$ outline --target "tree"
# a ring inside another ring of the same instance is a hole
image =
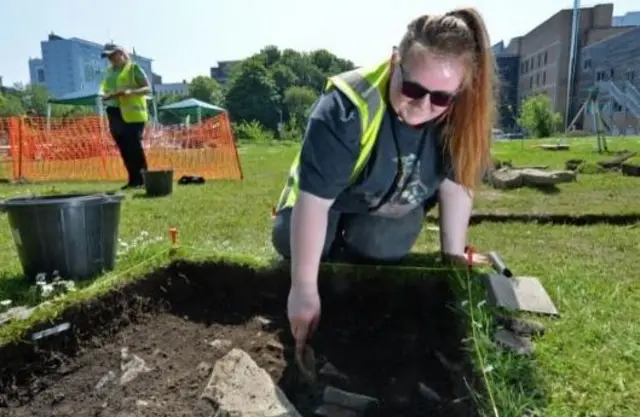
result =
[[[546,94],[541,93],[530,97],[524,100],[521,107],[520,115],[518,119],[518,124],[529,131],[532,135],[538,138],[545,138],[550,136],[558,130],[562,119],[560,114],[552,111],[550,100]]]
[[[47,115],[48,101],[51,96],[47,89],[43,86],[39,85],[24,85],[20,83],[15,83],[13,91],[5,93],[0,100],[0,116],[16,116],[29,114],[31,116],[38,116],[42,117]],[[56,117],[76,116],[96,114],[94,107],[88,106],[77,106],[71,105],[51,104],[51,116]]]
[[[188,86],[189,95],[194,98],[207,103],[222,106],[224,105],[224,97],[221,86],[219,84],[215,79],[207,76],[197,76],[191,80]]]
[[[225,100],[232,120],[237,123],[254,120],[259,121],[265,128],[274,129],[280,122],[302,128],[306,123],[308,109],[323,89],[328,77],[355,68],[351,61],[337,57],[328,51],[321,49],[305,53],[290,49],[281,50],[273,45],[267,45],[255,54],[235,65],[229,75],[229,82],[226,86]],[[250,83],[253,87],[243,86],[244,83]],[[257,71],[252,75],[246,74],[250,71]]]
[[[282,110],[280,104],[280,98],[274,80],[261,59],[255,57],[243,61],[230,79],[226,97],[226,107],[232,115],[235,122],[250,121],[254,120],[270,129],[276,129],[282,116]]]
[[[281,53],[278,47],[274,45],[268,45],[259,52],[258,56],[262,58],[266,68],[270,68],[275,65],[280,61],[281,57]]]
[[[0,117],[14,116],[24,114],[25,112],[24,108],[20,100],[16,95],[12,94],[4,94],[0,91]]]
[[[284,96],[285,91],[290,87],[300,84],[300,80],[296,73],[292,69],[286,65],[282,63],[278,63],[269,70],[275,83],[278,90],[279,95]]]
[[[317,99],[318,95],[314,90],[306,86],[291,86],[285,92],[283,102],[291,119],[295,118],[298,128],[304,129],[310,108]]]

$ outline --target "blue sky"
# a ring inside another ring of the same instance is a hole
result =
[[[433,2],[426,0],[233,0],[186,0],[182,2],[166,0],[115,0],[103,1],[81,0],[0,0],[0,73],[6,86],[19,81],[28,82],[28,57],[40,57],[40,43],[52,31],[63,37],[78,37],[100,43],[112,40],[129,48],[135,47],[137,53],[154,59],[153,70],[163,76],[163,82],[174,82],[209,73],[209,68],[219,60],[242,59],[269,44],[306,51],[318,48],[324,48],[361,66],[386,56],[402,35],[407,23],[413,18],[424,13],[439,13],[464,4],[476,6],[486,19],[493,43],[526,33],[560,9],[572,7],[573,1],[545,0],[526,1],[490,0],[471,0],[466,3],[448,0]],[[640,8],[639,0],[618,0],[613,2],[615,16]],[[583,2],[583,7],[598,2]]]

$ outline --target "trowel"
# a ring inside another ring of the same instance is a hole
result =
[[[496,252],[489,252],[488,257],[493,268],[497,272],[488,275],[486,279],[488,301],[494,305],[513,311],[520,311],[529,312],[546,315],[558,316],[559,312],[542,284],[537,278],[525,276],[516,277]]]
[[[316,367],[316,361],[314,349],[306,343],[295,346],[295,361],[301,376],[303,377],[304,381],[310,384],[314,384],[317,378]]]

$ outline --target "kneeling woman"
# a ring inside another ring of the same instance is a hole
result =
[[[478,13],[471,9],[461,9],[442,15],[419,17],[411,23],[399,46],[388,59],[372,67],[353,70],[330,78],[326,90],[312,110],[301,151],[291,167],[288,182],[280,197],[272,234],[273,245],[282,256],[292,259],[292,280],[288,307],[292,330],[296,339],[304,339],[309,328],[319,318],[320,304],[317,289],[317,277],[320,260],[345,255],[377,261],[397,261],[409,253],[421,231],[425,212],[439,204],[442,254],[449,260],[464,260],[467,229],[472,206],[473,190],[490,160],[490,135],[494,113],[494,62],[485,25]]]

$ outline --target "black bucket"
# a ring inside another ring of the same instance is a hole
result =
[[[153,197],[164,196],[172,194],[173,188],[173,175],[174,171],[172,170],[143,170],[142,173],[146,194]]]
[[[118,239],[122,194],[96,193],[98,194],[68,194],[45,196],[22,197],[14,198],[0,202],[0,210],[6,212],[24,274],[33,281],[40,272],[50,277],[56,270],[61,277],[71,279],[81,279],[90,278],[114,269]]]

